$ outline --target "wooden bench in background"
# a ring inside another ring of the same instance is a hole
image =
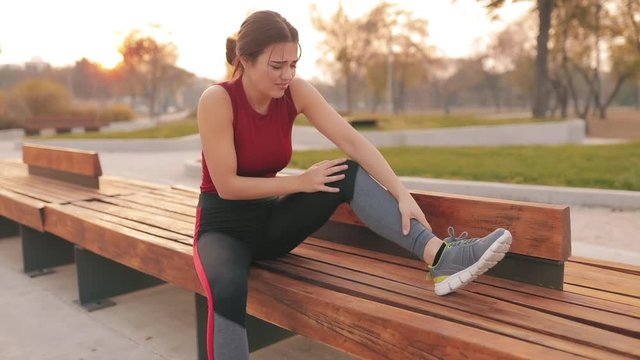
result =
[[[57,133],[70,133],[72,128],[83,128],[85,132],[99,131],[100,128],[109,125],[107,120],[97,116],[87,117],[89,116],[54,115],[56,116],[34,116],[26,118],[24,124],[24,128],[26,135],[38,135],[44,129],[52,129]]]
[[[378,359],[466,358],[481,359],[511,358],[550,359],[594,358],[607,359],[640,357],[640,268],[588,259],[571,259],[570,251],[569,211],[568,207],[424,192],[412,192],[427,213],[436,233],[441,236],[450,224],[477,236],[499,226],[509,228],[515,236],[511,252],[493,271],[494,276],[483,276],[459,292],[441,298],[434,294],[423,264],[409,257],[394,245],[381,239],[362,226],[346,205],[339,209],[328,224],[284,258],[256,263],[251,269],[248,310],[251,315],[248,326],[251,350],[291,335],[282,328],[311,338],[363,358]],[[195,189],[154,185],[120,179],[114,182],[102,176],[99,190],[47,179],[68,194],[67,198],[41,202],[39,211],[11,218],[21,224],[36,216],[43,225],[44,233],[74,244],[81,304],[97,307],[108,305],[107,297],[167,282],[196,293],[199,358],[206,359],[204,343],[206,300],[193,266],[192,239],[198,193]],[[16,201],[12,185],[30,181],[44,181],[41,174],[24,175],[16,162],[7,162],[0,185],[0,209],[7,209],[2,203]],[[23,187],[19,196],[41,196],[42,192]],[[104,192],[107,183],[121,191]]]
[[[350,124],[354,127],[361,128],[374,128],[378,126],[379,124],[379,120],[375,118],[371,117],[360,117],[346,116],[345,118],[349,124]]]

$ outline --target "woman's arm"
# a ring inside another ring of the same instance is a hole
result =
[[[403,218],[403,228],[407,233],[409,229],[409,218],[415,218],[429,228],[430,227],[423,214],[408,191],[400,181],[388,163],[376,147],[371,144],[364,136],[357,131],[334,110],[314,87],[303,79],[295,78],[290,85],[293,98],[300,112],[304,113],[312,124],[324,135],[349,156],[356,161],[398,200]]]
[[[237,175],[237,161],[234,143],[233,128],[233,115],[231,101],[225,89],[219,86],[213,86],[205,90],[198,103],[197,120],[204,156],[206,160],[211,178],[215,185],[220,197],[227,199],[254,199],[287,194],[297,192],[307,192],[322,191],[335,192],[340,190],[328,187],[324,184],[342,179],[344,175],[331,175],[345,168],[339,160],[317,164],[301,175],[271,178],[243,177]]]

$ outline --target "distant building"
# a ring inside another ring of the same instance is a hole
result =
[[[32,73],[39,73],[45,71],[47,71],[51,69],[51,65],[40,58],[38,57],[34,57],[31,61],[25,62],[24,66],[26,71]]]

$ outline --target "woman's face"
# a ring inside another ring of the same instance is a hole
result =
[[[276,43],[266,48],[253,63],[249,61],[243,62],[244,72],[250,79],[252,84],[261,92],[273,98],[277,98],[282,97],[290,82],[295,76],[298,57],[298,44],[294,42],[287,42],[283,43]]]

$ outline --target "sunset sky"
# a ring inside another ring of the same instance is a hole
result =
[[[311,3],[321,3],[320,11],[326,18],[338,9],[339,0],[242,0],[225,2],[197,0],[112,0],[107,2],[67,0],[15,0],[4,2],[0,16],[0,64],[20,64],[37,57],[55,66],[68,65],[83,57],[112,68],[121,58],[116,48],[133,28],[142,28],[161,41],[170,41],[176,44],[179,52],[178,65],[201,76],[219,80],[225,73],[224,60],[225,39],[238,29],[243,19],[252,11],[268,9],[280,12],[299,30],[303,54],[297,73],[306,78],[320,77],[322,72],[315,62],[320,55],[317,44],[323,37],[312,26],[309,13]],[[502,21],[492,22],[487,18],[485,10],[474,0],[434,0],[422,1],[403,0],[392,2],[429,21],[430,44],[436,46],[443,55],[462,56],[481,49],[487,35],[503,28],[507,20],[513,20],[530,9],[532,2],[520,2],[508,5],[501,13]],[[361,16],[381,1],[343,1],[346,12],[351,16]]]

